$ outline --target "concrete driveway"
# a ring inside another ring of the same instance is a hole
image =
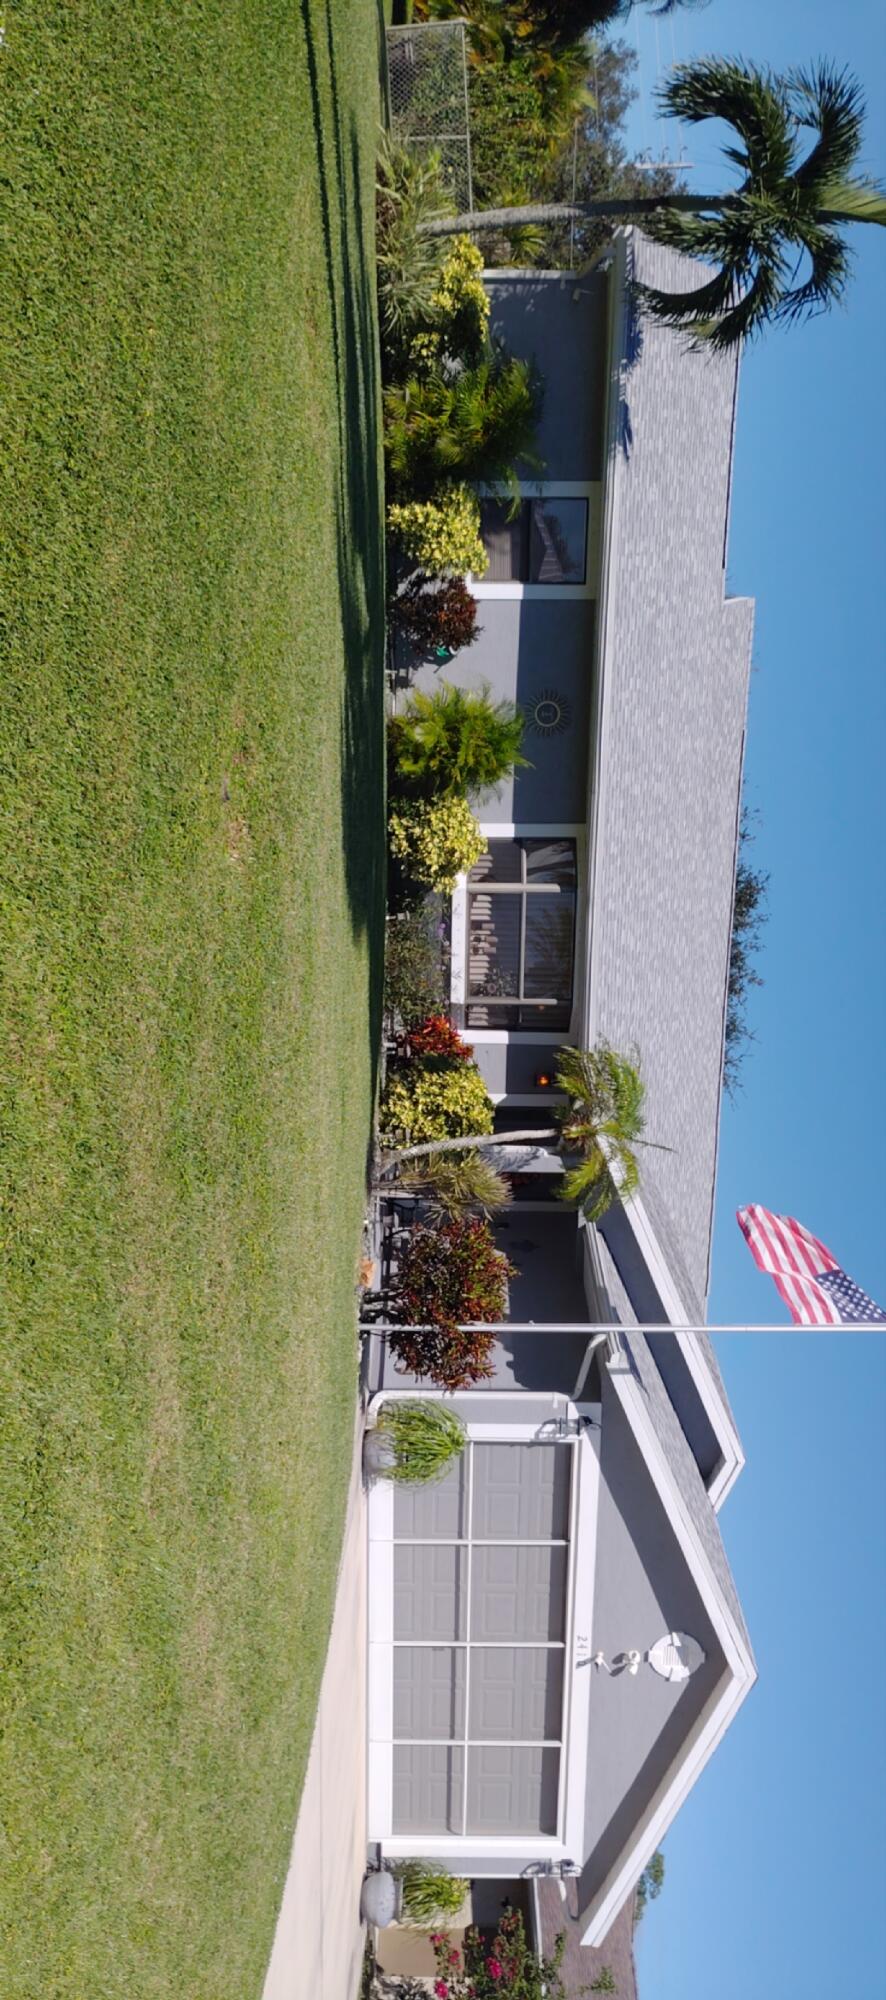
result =
[[[314,1733],[284,1891],[262,2000],[356,2000],[362,1963],[365,1933],[359,1918],[359,1899],[366,1858],[365,1775],[366,1753],[366,1517],[361,1472],[362,1414],[358,1414],[350,1488],[334,1615]]]

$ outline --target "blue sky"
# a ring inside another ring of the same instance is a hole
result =
[[[770,909],[743,1091],[723,1117],[710,1315],[713,1322],[785,1320],[773,1285],[756,1271],[733,1218],[737,1204],[753,1200],[798,1216],[828,1244],[850,1273],[886,1306],[886,1059],[886,605],[886,234],[854,230],[855,274],[843,308],[807,326],[767,336],[743,361],[729,573],[730,589],[757,597],[757,616],[746,773],[747,802],[760,813],[755,862],[771,871]],[[786,1333],[722,1338],[721,1357],[749,1461],[721,1519],[757,1652],[761,1681],[666,1839],[666,1888],[643,1922],[638,1953],[643,2000],[886,2000],[886,1337]],[[715,134],[656,123],[651,104],[655,75],[675,58],[717,50],[789,67],[825,55],[856,70],[868,93],[867,168],[886,180],[886,11],[881,0],[712,0],[711,6],[654,23],[638,9],[624,32],[639,39],[643,92],[630,135],[636,148],[674,155],[685,138],[693,186],[721,185]]]

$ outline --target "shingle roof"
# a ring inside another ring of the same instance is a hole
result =
[[[619,1048],[637,1047],[646,1084],[649,1138],[674,1150],[643,1154],[643,1193],[665,1203],[693,1295],[707,1297],[722,1063],[722,1043],[753,608],[751,601],[725,597],[725,556],[737,372],[736,358],[691,350],[673,331],[626,314],[620,398],[606,502],[611,525],[601,648],[604,693],[590,961],[588,1036],[606,1035]],[[677,288],[693,281],[693,265],[631,231],[627,246],[635,277]]]

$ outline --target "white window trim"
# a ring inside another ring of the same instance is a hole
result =
[[[587,499],[588,509],[585,581],[581,584],[541,584],[517,581],[489,582],[468,572],[465,581],[477,600],[527,600],[539,602],[564,602],[596,599],[599,589],[603,486],[602,481],[565,481],[520,480],[521,498],[549,497]],[[494,495],[497,489],[481,486],[477,490],[480,497]]]
[[[592,1626],[599,1490],[599,1460],[592,1438],[600,1433],[585,1428],[569,1448],[575,1452],[565,1655],[573,1664],[566,1672],[561,1756],[559,1829],[558,1836],[455,1835],[393,1835],[393,1557],[394,1485],[379,1478],[370,1487],[367,1509],[368,1542],[367,1838],[380,1844],[386,1858],[449,1858],[455,1866],[464,1853],[509,1863],[571,1859],[582,1852],[585,1816],[591,1676]],[[544,1397],[520,1391],[495,1391],[495,1400],[514,1403],[513,1422],[484,1423],[483,1406],[489,1392],[475,1391],[459,1396],[476,1410],[467,1423],[472,1442],[511,1442],[536,1438],[540,1426],[521,1421],[520,1404],[549,1404],[549,1422],[559,1417],[600,1419],[600,1405],[576,1404],[560,1393]],[[382,1403],[415,1391],[390,1389],[372,1398],[369,1421]],[[444,1392],[424,1391],[434,1400]]]

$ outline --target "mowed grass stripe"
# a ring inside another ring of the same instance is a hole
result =
[[[1,574],[5,658],[0,696],[0,879],[3,1472],[2,1990],[9,2000],[235,2000],[260,1992],[303,1777],[330,1619],[355,1405],[354,1283],[373,1095],[382,918],[381,537],[371,243],[377,15],[363,0],[178,9],[150,0],[96,6],[65,3],[13,9],[1,58],[6,158]]]

